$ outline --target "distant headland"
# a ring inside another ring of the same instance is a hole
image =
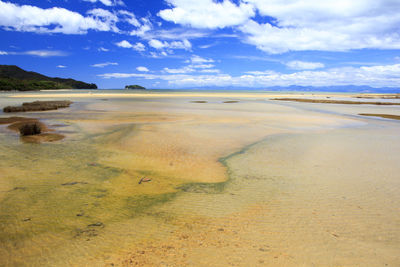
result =
[[[56,89],[97,89],[97,85],[93,83],[87,83],[68,78],[69,79],[59,78],[53,78],[34,72],[24,70],[14,65],[0,65],[0,91],[11,91],[15,90],[20,91],[43,90]]]
[[[131,89],[142,90],[146,90],[146,88],[142,86],[138,85],[127,85],[126,84],[125,89]]]

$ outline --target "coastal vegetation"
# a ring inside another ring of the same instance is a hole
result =
[[[145,90],[146,88],[142,86],[138,85],[127,85],[126,84],[125,89],[132,89],[141,90]]]
[[[60,78],[53,78],[34,72],[30,71],[26,71],[14,65],[0,65],[0,91],[11,91],[15,90],[20,91],[41,90],[58,89],[97,89],[97,85],[93,83],[87,83],[69,78],[68,79]]]
[[[7,118],[0,118],[0,125],[4,125],[8,124],[7,128],[11,130],[20,134],[22,141],[30,143],[37,143],[58,141],[63,139],[64,135],[54,132],[54,130],[49,128],[43,123],[37,119],[33,118],[21,117],[9,117]]]
[[[14,112],[20,112],[37,111],[56,110],[60,108],[65,108],[69,107],[72,103],[71,101],[66,100],[62,100],[60,101],[42,101],[26,102],[24,103],[20,106],[8,106],[3,109],[3,112],[7,113]]]

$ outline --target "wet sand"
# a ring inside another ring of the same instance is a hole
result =
[[[400,264],[399,220],[400,198],[398,174],[400,127],[399,122],[359,116],[358,113],[399,114],[396,106],[345,106],[269,101],[274,96],[266,94],[199,94],[187,93],[176,96],[170,94],[142,95],[138,97],[107,93],[94,93],[90,96],[64,92],[59,94],[43,93],[40,99],[75,97],[70,109],[26,114],[52,125],[62,125],[58,130],[66,136],[65,140],[40,145],[21,143],[14,133],[0,125],[0,247],[0,264],[7,266],[23,265],[36,266],[121,266],[344,266],[395,266]],[[2,105],[25,101],[27,94],[0,99]],[[328,97],[340,99],[352,96],[335,94]],[[110,97],[108,101],[101,101],[99,95]],[[223,101],[239,101],[231,106]],[[139,184],[142,177],[152,180]],[[194,103],[199,97],[207,103]]]
[[[367,105],[400,105],[400,103],[394,102],[381,102],[361,101],[356,101],[340,100],[336,100],[316,99],[296,98],[275,98],[272,100],[283,101],[291,101],[309,103],[316,103],[335,104],[341,104],[360,105],[362,104]]]
[[[358,115],[373,117],[379,117],[389,119],[400,120],[400,116],[399,115],[385,114],[371,114],[365,113],[361,113]]]

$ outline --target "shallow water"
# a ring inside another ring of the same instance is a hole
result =
[[[200,97],[114,98],[105,101],[97,97],[74,98],[75,104],[69,109],[24,115],[42,119],[47,124],[64,124],[57,129],[67,136],[63,141],[39,144],[22,143],[15,134],[0,125],[0,265],[12,266],[125,265],[220,266],[281,265],[294,266],[397,265],[400,261],[399,208],[399,122],[382,119],[363,118],[356,115],[362,111],[396,113],[398,108],[311,105],[270,101],[258,96],[239,98],[239,103],[223,104],[229,97],[201,97],[206,103],[190,103]],[[151,178],[150,182],[139,184],[140,177]],[[10,100],[4,96],[0,101],[3,106]]]

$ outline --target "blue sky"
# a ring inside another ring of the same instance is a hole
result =
[[[50,76],[67,77],[95,83],[101,88],[121,88],[128,84],[140,84],[150,88],[183,88],[225,86],[253,87],[257,88],[295,85],[312,86],[365,85],[376,87],[400,87],[400,0],[234,0],[167,0],[163,1],[147,0],[59,0],[35,1],[31,0],[5,1],[0,0],[0,64],[12,64]]]

